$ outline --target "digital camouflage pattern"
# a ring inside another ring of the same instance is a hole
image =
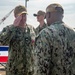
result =
[[[35,29],[36,36],[42,29],[43,29],[47,26],[45,22],[44,24],[41,28],[40,25]]]
[[[8,60],[6,68],[6,75],[32,75],[33,73],[33,55],[32,54],[33,50],[33,46],[35,35],[34,30],[33,32],[33,27],[29,25],[25,26],[27,27],[23,29],[19,27],[15,27],[12,25],[10,26],[8,26],[4,28],[0,35],[0,40],[3,45],[9,45],[9,49],[8,53],[9,51],[8,56]]]
[[[35,59],[34,57],[35,61],[34,73],[35,71],[34,75],[75,75],[75,32],[64,24],[63,22],[56,22],[51,25],[42,30],[42,32],[36,37],[35,44],[35,49],[34,54],[35,52]]]

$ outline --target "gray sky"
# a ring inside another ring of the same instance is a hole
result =
[[[27,17],[28,15],[27,22],[27,23],[32,25],[36,28],[39,24],[36,19],[33,15],[35,12],[36,14],[38,10],[43,10],[44,12],[46,8],[49,4],[54,3],[59,3],[63,6],[64,10],[65,14],[64,12],[64,17],[63,21],[69,26],[73,28],[75,27],[75,0],[29,0],[27,3],[27,9],[28,13]],[[6,15],[14,8],[16,7],[14,6],[21,5],[25,5],[25,0],[0,0],[0,20]],[[14,19],[13,11],[12,13],[0,26],[0,32],[3,28],[4,27],[13,23]]]

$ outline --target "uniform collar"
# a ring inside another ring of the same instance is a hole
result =
[[[57,21],[51,24],[51,25],[63,23],[63,21]]]

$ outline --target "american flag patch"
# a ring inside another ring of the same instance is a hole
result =
[[[6,63],[8,59],[8,48],[10,47],[6,46],[0,46],[0,63]]]

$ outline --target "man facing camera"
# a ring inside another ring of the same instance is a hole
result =
[[[45,12],[41,10],[40,10],[36,13],[38,14],[33,14],[37,19],[37,20],[39,23],[39,25],[35,30],[36,35],[43,29],[47,26],[44,20],[45,18]]]

